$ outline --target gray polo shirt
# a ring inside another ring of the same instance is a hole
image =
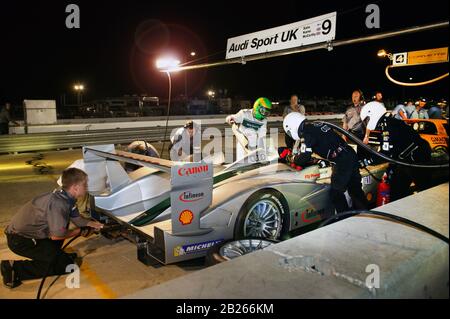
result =
[[[52,192],[43,194],[38,196],[26,203],[12,219],[5,231],[8,234],[14,233],[27,238],[40,239],[48,238],[52,236],[63,237],[67,234],[70,220],[75,218],[77,226],[85,226],[88,221],[79,223],[81,219],[76,204],[76,200],[69,195],[63,190],[56,190]]]
[[[287,116],[289,113],[294,112],[294,111],[289,104],[288,106],[285,107],[283,113],[283,117]],[[298,112],[302,114],[303,115],[305,115],[306,111],[305,106],[301,104],[298,104]]]
[[[353,105],[347,108],[347,109],[342,120],[342,121],[348,125],[348,129],[349,131],[358,132],[363,132],[365,131],[364,126],[360,117],[360,112],[363,105],[364,104],[359,104],[361,105],[355,106]]]

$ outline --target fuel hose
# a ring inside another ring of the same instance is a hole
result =
[[[388,221],[401,223],[414,228],[425,232],[443,241],[447,244],[449,244],[449,238],[448,238],[441,234],[421,224],[415,222],[406,218],[391,214],[383,212],[372,210],[352,210],[350,211],[343,212],[332,216],[324,220],[318,227],[319,228],[325,226],[334,221],[340,219],[344,217],[349,217],[358,215],[363,214],[379,216],[386,218]]]
[[[36,298],[37,299],[41,299],[41,294],[43,286],[48,275],[52,266],[53,266],[57,259],[68,245],[69,245],[75,240],[81,236],[79,235],[77,235],[69,240],[57,253],[54,257],[52,261],[50,263],[48,268],[47,269],[46,273],[42,279],[40,284]]]
[[[391,158],[381,153],[374,150],[370,147],[362,142],[358,137],[347,131],[341,127],[332,123],[320,121],[317,121],[325,124],[333,128],[343,134],[362,148],[366,151],[388,162],[404,166],[418,168],[428,168],[432,169],[441,168],[449,168],[449,163],[443,164],[417,164],[405,162]]]

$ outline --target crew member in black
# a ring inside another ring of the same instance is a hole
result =
[[[294,112],[287,115],[283,122],[284,131],[295,140],[301,140],[300,153],[287,159],[288,162],[292,162],[299,166],[303,166],[311,161],[311,157],[312,153],[316,153],[323,158],[335,163],[331,179],[331,198],[337,212],[349,211],[349,208],[344,194],[347,189],[353,203],[353,209],[368,209],[368,202],[362,189],[358,158],[354,150],[328,126],[321,122],[308,123],[303,115]]]
[[[431,158],[431,149],[428,143],[411,127],[401,120],[396,119],[387,112],[383,104],[374,101],[367,104],[361,109],[361,119],[366,122],[368,130],[376,130],[382,132],[378,137],[381,148],[380,152],[394,159],[408,163],[425,164],[430,162]],[[388,180],[390,184],[390,197],[391,201],[402,198],[411,194],[410,184],[414,181],[417,190],[422,190],[431,186],[432,181],[427,176],[428,169],[413,168],[402,165],[394,164],[390,164],[388,171]]]

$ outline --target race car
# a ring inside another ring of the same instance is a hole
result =
[[[441,156],[441,152],[442,153],[448,154],[449,134],[448,136],[448,120],[432,119],[405,119],[404,122],[412,127],[415,131],[419,133],[422,138],[428,142],[434,155],[435,156]],[[371,131],[369,138],[369,144],[377,145],[378,136],[381,133],[378,131]]]
[[[205,256],[207,252],[213,245],[233,239],[254,237],[277,240],[289,232],[317,222],[336,213],[330,199],[330,185],[331,167],[310,166],[300,171],[278,161],[278,154],[255,162],[247,159],[255,153],[249,154],[241,160],[228,165],[214,165],[209,161],[189,163],[172,161],[115,150],[114,145],[87,146],[83,149],[85,169],[89,177],[89,190],[93,200],[91,207],[99,220],[110,226],[119,226],[121,235],[135,241],[138,249],[138,259],[146,264],[154,264],[155,260],[164,265]],[[378,181],[385,171],[387,165],[381,164],[361,171],[363,187],[369,201],[374,203]],[[126,173],[119,161],[143,166],[130,173]]]
[[[408,119],[404,120],[408,125],[412,126],[413,129],[419,133],[422,138],[428,142],[433,152],[443,152],[448,153],[448,145],[449,141],[448,130],[448,120],[432,119]]]

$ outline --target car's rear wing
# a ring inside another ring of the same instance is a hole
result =
[[[158,169],[163,171],[170,172],[171,168],[174,164],[173,161],[152,157],[147,156],[134,153],[117,150],[114,149],[114,145],[97,145],[99,146],[85,147],[83,149],[83,154],[89,153],[98,157],[119,160],[130,163],[134,164]],[[87,155],[90,159],[94,157]],[[85,157],[85,163],[86,161],[86,156]]]
[[[89,177],[89,189],[90,193],[99,195],[108,188],[111,195],[101,196],[103,203],[110,196],[114,196],[114,202],[123,202],[116,196],[132,196],[125,186],[132,182],[128,174],[118,161],[122,161],[159,170],[170,173],[170,189],[166,190],[170,193],[170,200],[172,227],[172,234],[181,235],[191,235],[209,232],[209,229],[200,229],[200,214],[212,203],[213,177],[213,165],[209,162],[178,162],[115,150],[114,145],[101,145],[83,148],[85,170]],[[142,183],[138,186],[142,188],[139,193],[146,194],[152,193],[152,189],[157,189],[160,194],[159,186],[148,183]]]

